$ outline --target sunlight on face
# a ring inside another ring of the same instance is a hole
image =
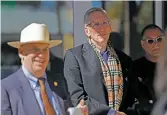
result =
[[[88,25],[87,23],[87,28],[90,34],[91,39],[97,43],[107,42],[108,41],[111,30],[111,27],[110,22],[106,15],[100,11],[96,11],[90,14],[88,19],[89,21]]]
[[[23,63],[23,64],[31,73],[36,74],[43,74],[45,72],[47,65],[49,61],[49,51],[48,44],[42,43],[33,43],[31,44],[25,44],[20,48],[20,52],[23,58],[24,58]]]
[[[155,57],[160,56],[160,52],[162,48],[162,45],[164,40],[164,36],[162,32],[158,29],[151,29],[147,30],[144,34],[144,38],[146,39],[142,40],[142,46],[146,53],[150,55],[151,56]],[[159,38],[163,38],[160,42]],[[150,42],[151,40],[155,42],[151,43]]]

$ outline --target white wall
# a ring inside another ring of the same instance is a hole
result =
[[[162,27],[163,23],[163,14],[162,16],[163,11],[162,13],[163,8],[162,5],[163,7],[162,2],[163,1],[155,1],[155,18],[154,16],[155,20],[155,24],[162,28],[163,30],[163,25]]]
[[[90,1],[74,1],[73,4],[73,11],[74,9],[73,15],[74,15],[73,17],[74,21],[73,25],[74,23],[74,32],[73,30],[74,34],[74,47],[79,45],[85,42],[86,42],[86,36],[84,32],[84,15],[86,11],[92,7],[92,2]]]

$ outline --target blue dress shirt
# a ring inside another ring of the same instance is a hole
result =
[[[38,78],[37,78],[34,76],[22,65],[22,69],[30,84],[32,89],[33,89],[33,91],[35,95],[37,101],[41,110],[42,114],[43,115],[45,115],[45,112],[43,103],[40,93],[40,87],[38,82]],[[61,109],[58,103],[58,100],[53,96],[53,92],[51,90],[47,81],[46,74],[46,73],[42,76],[46,79],[45,82],[46,89],[48,96],[48,97],[57,115],[62,115]]]
[[[109,55],[109,50],[108,49],[105,51],[99,53],[102,55],[102,56],[106,64],[107,64]]]

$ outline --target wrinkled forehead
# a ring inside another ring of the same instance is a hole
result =
[[[92,21],[96,22],[99,21],[108,20],[108,18],[106,14],[104,12],[100,11],[95,11],[91,13],[88,18],[88,21]]]
[[[150,38],[151,39],[152,38],[153,39],[157,37],[165,35],[158,29],[156,28],[154,29],[149,29],[145,31],[144,36]]]

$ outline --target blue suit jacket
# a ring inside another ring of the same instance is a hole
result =
[[[25,76],[21,68],[20,69],[11,75],[1,81],[1,114],[4,115],[42,115],[42,114],[34,93],[33,90],[32,90],[28,80]],[[54,96],[57,98],[61,108],[62,112],[63,115],[67,114],[66,110],[66,106],[64,106],[64,102],[59,96],[54,93]],[[55,87],[53,84],[53,81],[51,84],[48,80],[51,90],[54,92],[56,92]]]

